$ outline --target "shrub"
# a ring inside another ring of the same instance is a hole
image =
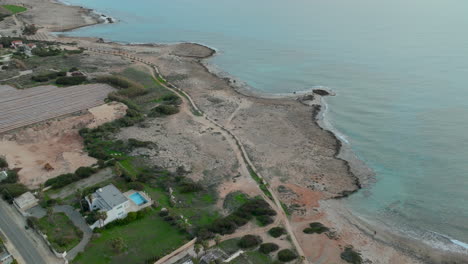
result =
[[[164,103],[169,104],[176,105],[180,105],[182,102],[181,98],[175,94],[171,94],[173,93],[165,95],[161,98]]]
[[[7,162],[4,158],[0,157],[0,168],[4,168],[8,167],[8,163]]]
[[[87,80],[88,79],[84,76],[73,76],[69,77],[61,77],[59,78],[54,82],[58,85],[77,85],[81,84]]]
[[[35,33],[39,30],[38,29],[34,24],[29,24],[25,25],[25,26],[23,30],[23,35],[32,35],[37,34]]]
[[[42,57],[55,56],[60,54],[61,52],[61,50],[60,49],[46,48],[41,47],[37,47],[37,48],[32,49],[32,53],[37,56]]]
[[[138,182],[129,182],[127,186],[131,189],[139,191],[143,191],[144,189],[144,185],[142,183]]]
[[[197,192],[202,190],[203,188],[201,185],[201,184],[193,182],[193,180],[189,179],[185,179],[184,181],[180,183],[180,191],[183,193]]]
[[[293,260],[297,258],[298,257],[296,253],[289,249],[284,249],[278,252],[278,259],[283,262],[288,262]]]
[[[16,183],[18,180],[18,175],[16,171],[12,170],[8,170],[7,173],[7,178],[2,181],[2,183]]]
[[[325,232],[329,231],[329,228],[328,228],[322,224],[318,222],[314,222],[309,225],[310,227],[304,229],[303,232],[307,234],[312,234],[314,233],[321,234]]]
[[[19,196],[28,191],[27,187],[22,184],[16,183],[8,183],[6,184],[1,184],[0,187],[0,192],[5,200],[9,202],[12,202],[15,197]]]
[[[82,178],[87,178],[96,172],[97,171],[93,168],[89,167],[79,167],[75,172],[75,173],[79,178],[84,179]]]
[[[347,246],[344,251],[340,254],[341,259],[342,259],[349,263],[354,264],[361,264],[362,262],[362,258],[360,254],[354,250],[351,246]]]
[[[169,212],[167,210],[163,210],[159,212],[159,216],[161,217],[165,217],[169,215]]]
[[[266,215],[275,215],[276,213],[269,205],[269,204],[262,199],[251,199],[246,202],[234,212],[228,216],[223,218],[218,219],[211,224],[208,228],[211,232],[222,234],[230,234],[234,233],[237,228],[244,225],[254,217],[258,217]]]
[[[148,115],[150,117],[158,117],[166,115],[170,115],[178,113],[179,111],[178,107],[171,105],[160,105],[152,109]]]
[[[142,148],[151,146],[153,143],[150,141],[141,141],[133,138],[129,138],[131,139],[128,139],[128,144],[130,148]]]
[[[49,179],[45,182],[45,186],[52,186],[53,189],[58,189],[67,185],[80,179],[77,175],[72,173],[67,173],[69,174],[64,174],[60,175],[55,178]]]
[[[259,250],[261,253],[268,254],[272,252],[276,251],[280,248],[279,247],[277,244],[271,243],[263,243],[265,244],[261,244]]]
[[[251,248],[258,246],[262,241],[262,240],[259,236],[251,235],[245,235],[239,240],[238,245],[239,247],[244,249]]]
[[[96,82],[102,83],[106,83],[120,90],[115,93],[116,94],[122,96],[131,98],[134,97],[146,94],[148,92],[142,85],[124,77],[120,76],[108,75],[104,75],[106,76],[100,76],[96,78]]]
[[[282,227],[275,227],[271,228],[268,232],[272,237],[277,238],[286,233],[286,230]]]
[[[257,216],[257,220],[261,226],[266,226],[273,223],[274,221],[275,220],[271,217],[267,215],[260,215],[262,216]]]

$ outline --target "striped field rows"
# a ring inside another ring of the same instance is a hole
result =
[[[15,129],[53,118],[91,108],[103,104],[104,100],[112,89],[110,86],[103,84],[88,84],[90,85],[69,86],[71,87],[61,88],[53,86],[41,86],[23,90],[9,89],[0,89],[0,134]]]

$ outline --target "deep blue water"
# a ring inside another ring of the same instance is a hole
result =
[[[318,86],[325,86],[335,91],[338,96],[328,98],[329,110],[327,117],[335,129],[344,134],[353,151],[376,173],[377,182],[347,201],[357,213],[382,220],[401,229],[409,229],[426,239],[433,231],[468,243],[468,33],[468,1],[462,0],[260,0],[247,1],[207,0],[143,0],[135,1],[113,0],[68,0],[68,2],[92,8],[119,19],[119,23],[84,28],[70,34],[84,36],[97,36],[116,41],[169,43],[183,41],[198,42],[218,49],[220,54],[209,61],[223,70],[247,83],[251,88],[264,93],[282,93],[305,90]]]

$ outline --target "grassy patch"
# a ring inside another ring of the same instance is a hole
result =
[[[26,11],[28,9],[26,8],[21,6],[13,5],[4,5],[0,6],[7,10],[11,12],[13,13],[11,14],[14,14]]]
[[[64,213],[54,213],[38,220],[37,224],[42,233],[47,234],[48,240],[52,245],[54,249],[60,252],[68,251],[77,245],[80,241],[83,235],[81,229],[80,231]]]
[[[263,192],[266,196],[272,200],[273,200],[273,197],[271,193],[268,189],[265,183],[250,166],[248,166],[248,170],[252,178],[258,183],[259,187]]]
[[[240,239],[239,238],[235,238],[233,239],[225,240],[218,245],[220,249],[221,249],[227,253],[228,254],[232,254],[236,252],[240,249],[238,245]]]
[[[100,235],[102,236],[92,239],[85,252],[76,257],[72,263],[81,264],[130,263],[144,263],[148,260],[157,256],[161,257],[167,254],[181,246],[188,241],[187,235],[181,233],[175,228],[158,216],[156,209],[143,219],[136,221],[124,226],[118,226],[108,230],[104,230]],[[121,238],[125,246],[125,251],[117,253],[109,242]]]

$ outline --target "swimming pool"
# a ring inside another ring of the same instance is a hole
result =
[[[135,193],[129,196],[133,201],[134,202],[139,206],[140,205],[147,203],[147,201],[140,193],[136,192]]]

